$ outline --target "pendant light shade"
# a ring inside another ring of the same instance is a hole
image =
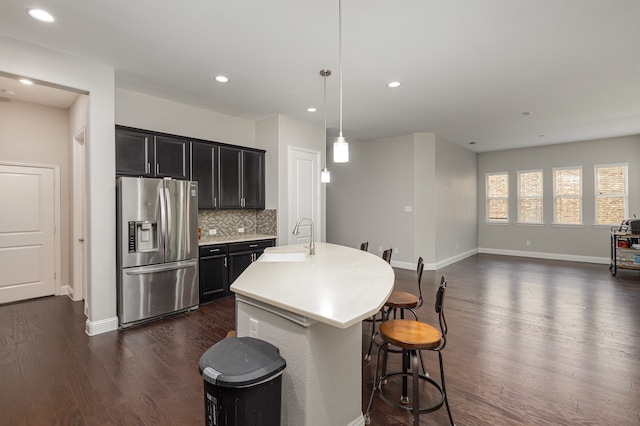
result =
[[[325,166],[323,170],[321,172],[321,183],[330,183],[330,172]]]
[[[339,163],[349,162],[349,149],[347,139],[343,136],[342,129],[342,122],[343,88],[342,55],[342,6],[341,8],[342,1],[339,0],[339,114],[340,112],[339,121],[339,135],[335,139],[333,145],[333,152],[334,162]]]
[[[324,126],[323,143],[325,147],[325,166],[321,172],[320,179],[321,183],[330,183],[330,173],[326,166],[326,160],[327,162],[326,153],[326,146],[327,142],[326,138],[327,132],[327,119],[326,104],[327,106],[326,97],[326,80],[331,74],[331,69],[321,69],[320,74],[324,80],[324,89],[323,93],[324,97]]]
[[[340,134],[340,136],[336,137],[333,144],[333,152],[334,162],[339,163],[344,163],[349,161],[349,148],[348,144],[347,139]]]

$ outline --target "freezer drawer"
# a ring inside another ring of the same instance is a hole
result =
[[[176,262],[158,265],[121,269],[119,280],[119,301],[118,311],[120,327],[130,326],[140,321],[184,310],[198,305],[199,298],[198,259]]]

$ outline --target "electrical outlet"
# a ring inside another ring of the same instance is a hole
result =
[[[217,234],[217,230],[215,229],[209,229],[209,235],[215,235]]]
[[[253,318],[250,318],[250,325],[249,336],[254,338],[258,338],[259,332],[259,321]]]
[[[398,248],[394,248],[393,250],[393,254],[397,255],[399,254],[399,250]]]
[[[404,206],[404,212],[411,212],[413,211],[412,206]]]
[[[244,228],[238,228],[238,233],[244,233]]]
[[[526,246],[531,246],[531,241],[529,240],[526,241]]]
[[[381,254],[383,252],[383,248],[384,247],[380,246],[379,245],[378,250]]]
[[[459,249],[459,243],[456,243],[456,249]]]

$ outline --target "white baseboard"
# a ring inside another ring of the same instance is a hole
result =
[[[544,259],[568,261],[602,264],[610,264],[611,260],[607,257],[597,257],[551,253],[509,250],[486,248],[479,248],[477,252],[481,253],[503,255],[509,256],[526,257]]]
[[[474,255],[478,253],[478,249],[473,249],[466,252],[435,263],[424,263],[424,270],[436,270],[444,267],[459,261],[463,259]],[[391,265],[401,269],[416,270],[416,263],[406,262],[400,262],[392,260]]]
[[[111,331],[114,331],[118,329],[118,317],[114,317],[106,319],[92,322],[87,318],[86,323],[85,331],[89,336],[93,336]]]
[[[68,295],[73,301],[73,288],[68,285],[64,285],[60,287],[59,292],[57,295]]]
[[[411,270],[412,269],[416,269],[416,265],[415,263],[405,262],[393,261],[392,259],[391,264],[391,266],[394,267],[401,269],[407,269]]]

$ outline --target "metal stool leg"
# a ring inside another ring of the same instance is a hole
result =
[[[370,418],[371,408],[374,396],[376,391],[381,384],[381,379],[386,372],[387,354],[386,350],[388,346],[386,342],[378,348],[376,360],[376,364],[372,389],[369,402],[367,408],[366,414],[364,415],[365,419],[365,424],[370,424]],[[381,351],[384,351],[383,370],[382,374],[378,374],[380,363],[380,359]]]
[[[420,403],[419,398],[419,378],[418,361],[418,357],[415,350],[410,351],[411,360],[411,364],[413,380],[413,414],[414,420],[413,422],[414,426],[419,426]]]
[[[451,426],[455,426],[450,409],[448,402],[448,398],[446,392],[445,379],[444,375],[443,362],[442,355],[440,351],[438,351],[440,368],[441,376],[441,385],[444,398],[445,405],[447,410]]]

